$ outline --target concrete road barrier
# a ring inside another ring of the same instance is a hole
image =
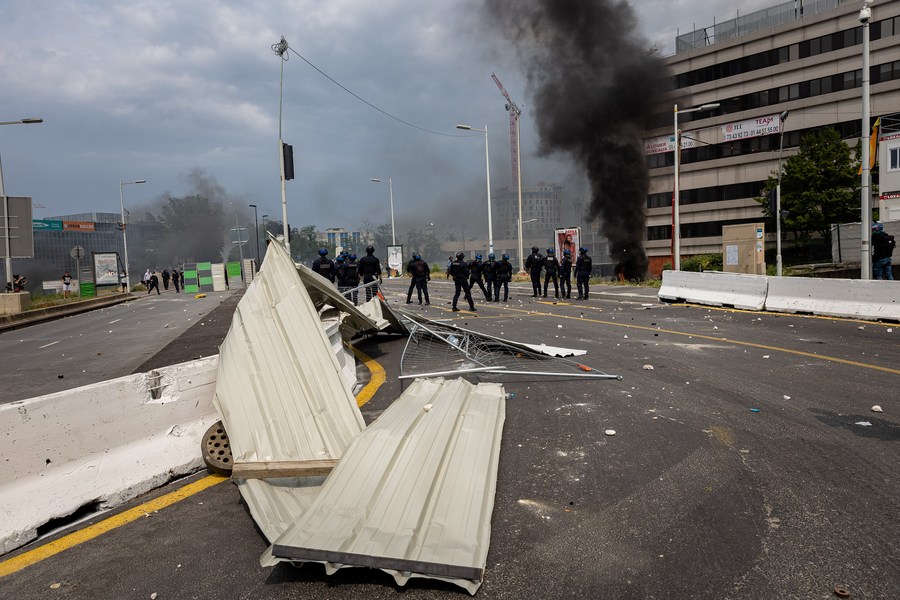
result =
[[[212,402],[217,372],[218,355],[141,374],[137,374],[27,400],[0,405],[0,437],[3,441],[3,460],[0,464],[0,552],[7,552],[37,537],[38,528],[54,519],[71,515],[83,507],[100,508],[112,507],[203,465],[200,442],[206,429],[219,419]]]
[[[875,320],[881,319],[892,320],[900,320],[900,283],[888,281],[844,279],[821,279],[794,277],[769,278],[769,283],[765,306],[766,310],[781,312],[801,313]]]
[[[716,272],[694,272],[665,270],[663,274],[663,279],[658,295],[659,300],[675,302],[682,301],[707,305],[731,307],[752,310],[760,310],[765,306],[769,279],[766,276]]]

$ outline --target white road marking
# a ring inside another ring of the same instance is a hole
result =
[[[59,340],[52,342],[39,347],[39,349],[47,348],[48,347],[56,344],[60,342]]]

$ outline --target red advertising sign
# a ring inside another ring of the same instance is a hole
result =
[[[63,231],[95,232],[95,223],[91,222],[69,221],[63,221]]]

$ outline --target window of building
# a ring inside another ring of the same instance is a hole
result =
[[[900,145],[898,145],[893,147],[889,147],[888,151],[889,157],[889,162],[888,171],[895,171],[900,170]]]

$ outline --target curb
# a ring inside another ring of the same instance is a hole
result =
[[[79,314],[100,308],[104,308],[136,299],[136,297],[129,293],[124,294],[120,293],[99,298],[78,301],[74,303],[26,311],[18,314],[0,316],[0,332],[14,329],[25,326]]]

